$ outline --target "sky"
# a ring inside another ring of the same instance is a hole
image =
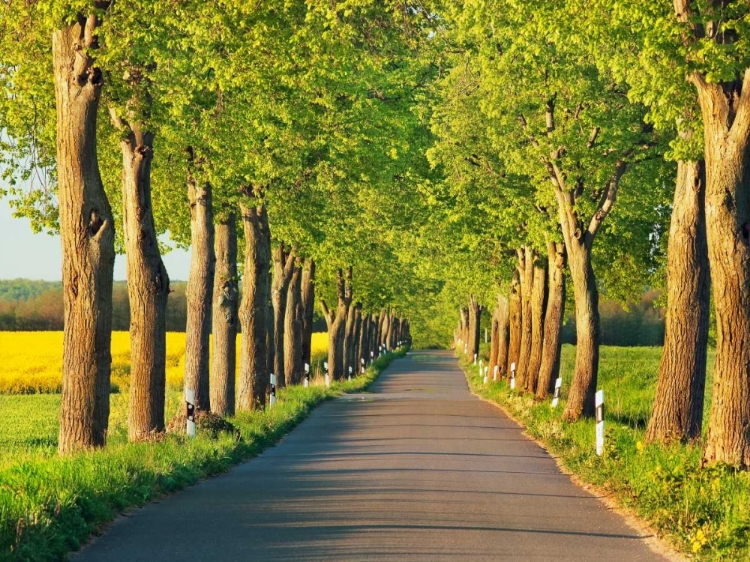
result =
[[[61,245],[59,236],[55,235],[33,233],[28,220],[24,218],[14,218],[7,199],[0,199],[0,280],[23,278],[52,281],[60,281],[62,273]],[[175,281],[188,279],[190,251],[173,250],[162,257],[171,280]],[[118,254],[115,264],[114,280],[126,280],[125,257]]]

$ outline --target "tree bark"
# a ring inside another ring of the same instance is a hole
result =
[[[344,350],[343,377],[345,377],[349,374],[356,374],[353,363],[354,359],[354,342],[356,318],[356,313],[357,305],[353,306],[350,306],[348,310],[344,330],[344,339],[343,348]]]
[[[311,348],[313,328],[315,281],[315,261],[310,259],[308,267],[304,268],[302,274],[302,305],[303,309],[302,316],[302,362],[311,365]]]
[[[570,272],[574,288],[576,319],[576,355],[575,370],[563,416],[566,421],[575,421],[582,416],[591,417],[595,414],[595,396],[598,372],[600,336],[600,320],[598,308],[598,291],[591,262],[590,245],[594,238],[585,237],[583,241],[572,238],[568,248]]]
[[[321,299],[321,308],[327,323],[329,339],[328,355],[329,373],[333,380],[341,380],[344,376],[344,340],[347,318],[352,297],[351,286],[352,271],[350,266],[347,271],[346,280],[340,268],[337,273],[337,308],[333,310],[329,309],[325,302]]]
[[[358,351],[356,359],[356,367],[360,373],[363,365],[363,359],[365,363],[369,360],[369,348],[368,344],[369,340],[370,324],[370,314],[362,314],[361,319],[360,334],[359,338]]]
[[[284,375],[286,384],[299,384],[303,372],[302,351],[302,315],[303,317],[301,291],[302,269],[302,263],[296,262],[289,284],[285,310],[284,333]]]
[[[750,134],[750,69],[746,69],[742,79],[732,83],[708,83],[698,74],[691,76],[697,89],[704,122],[706,179],[705,208],[708,253],[716,319],[716,358],[714,366],[712,405],[703,458],[706,463],[721,462],[746,468],[750,466],[750,202],[747,195],[749,173],[748,140]]]
[[[653,410],[646,434],[646,440],[650,442],[691,441],[701,436],[705,385],[709,311],[710,282],[704,212],[704,178],[702,162],[680,162],[678,167],[667,252],[667,285],[668,297],[664,343]]]
[[[489,372],[491,377],[494,377],[495,373],[495,368],[497,365],[499,341],[499,306],[494,308],[491,318],[490,341],[490,348],[488,364]]]
[[[469,334],[470,330],[469,325],[469,309],[463,306],[460,310],[460,350],[459,348],[460,353],[469,354]]]
[[[160,255],[151,202],[151,181],[150,174],[154,135],[149,132],[142,132],[138,123],[118,127],[126,134],[121,142],[123,161],[123,215],[126,255],[128,290],[130,306],[130,341],[131,345],[129,439],[135,441],[150,439],[154,434],[163,432],[165,428],[166,338],[166,318],[167,300],[170,289],[169,278]]]
[[[472,294],[469,299],[468,314],[468,357],[472,360],[474,359],[474,355],[479,353],[480,337],[480,329],[481,313],[482,309],[478,302]]]
[[[498,368],[497,380],[501,380],[506,374],[508,362],[509,344],[509,308],[508,299],[504,296],[498,295],[498,315],[497,319],[498,323],[497,329],[498,333],[497,337],[498,343],[496,361]]]
[[[517,367],[516,384],[517,388],[526,388],[526,381],[531,352],[533,334],[532,315],[532,297],[534,274],[534,267],[536,256],[532,248],[527,246],[523,251],[518,250],[519,264],[519,270],[521,285],[521,331],[519,357]]]
[[[565,248],[563,243],[547,242],[549,283],[547,303],[544,321],[544,329],[542,359],[536,393],[537,399],[544,399],[550,393],[554,391],[554,386],[559,373],[561,341],[565,302],[565,280],[564,276],[565,260]]]
[[[273,362],[272,371],[277,377],[277,387],[281,388],[285,386],[284,350],[284,331],[287,293],[294,269],[295,261],[294,251],[287,253],[283,247],[283,243],[279,243],[273,253],[274,271],[272,285],[273,325]]]
[[[517,268],[514,272],[510,287],[509,304],[509,340],[508,355],[506,367],[506,374],[510,379],[513,363],[515,363],[517,369],[520,353],[520,349],[522,322],[521,289],[520,273]]]
[[[96,150],[97,115],[102,85],[102,73],[88,54],[95,46],[92,34],[97,23],[94,15],[53,33],[52,39],[57,125],[57,172],[60,230],[62,243],[64,324],[63,375],[58,450],[63,454],[105,446],[108,428],[111,356],[112,297],[115,229],[111,208],[101,181]]]
[[[533,271],[532,306],[532,332],[531,351],[526,378],[526,390],[531,393],[535,393],[537,386],[542,359],[542,355],[544,328],[544,315],[547,289],[546,284],[546,267],[536,264]]]
[[[269,307],[271,296],[271,240],[267,212],[263,206],[247,206],[242,203],[241,208],[245,239],[245,253],[244,272],[239,317],[242,332],[240,370],[237,407],[241,411],[255,410],[264,408],[272,362],[269,352],[269,341],[267,336],[271,331],[272,318]]]
[[[215,234],[215,248],[216,264],[213,293],[213,319],[212,323],[213,341],[213,360],[210,385],[210,401],[211,411],[217,415],[228,416],[234,415],[235,407],[236,341],[238,320],[237,316],[239,296],[237,266],[237,239],[234,213],[229,213],[225,218],[219,221]]]
[[[388,312],[384,309],[382,309],[380,317],[379,340],[379,345],[383,347],[387,347],[388,339],[388,332],[390,316]]]
[[[379,328],[380,316],[376,313],[371,314],[371,319],[370,350],[370,354],[367,359],[371,362],[377,358],[378,352],[379,332]]]
[[[188,199],[190,207],[191,227],[191,262],[186,293],[187,309],[185,371],[185,388],[194,389],[196,410],[210,411],[209,376],[209,346],[211,327],[212,292],[213,288],[215,267],[213,214],[211,186],[207,182],[200,187],[193,178],[188,178]]]

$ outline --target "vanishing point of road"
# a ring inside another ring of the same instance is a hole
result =
[[[457,361],[447,352],[413,352],[393,363],[365,393],[348,395],[322,405],[277,445],[230,471],[124,516],[73,558],[78,562],[139,561],[357,561],[496,560],[655,561],[664,559],[647,547],[644,534],[632,528],[590,493],[574,485],[544,450],[522,434],[522,429],[495,407],[471,395]]]

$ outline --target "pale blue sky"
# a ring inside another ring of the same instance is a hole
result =
[[[7,199],[0,199],[0,279],[26,278],[40,280],[61,281],[61,249],[59,236],[53,236],[46,234],[33,234],[28,219],[20,218],[13,218]],[[186,280],[188,276],[190,253],[182,250],[173,250],[163,257],[166,268],[172,280]],[[114,280],[125,280],[125,256],[117,256],[114,274]]]

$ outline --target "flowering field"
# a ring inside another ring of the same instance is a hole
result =
[[[61,373],[63,337],[63,332],[0,332],[0,394],[17,394],[60,393],[62,384]],[[128,386],[130,347],[129,334],[125,332],[112,332],[112,377],[113,391],[126,390]],[[167,334],[167,385],[171,388],[180,388],[184,377],[185,333],[171,332]],[[321,332],[313,334],[312,345],[312,364],[322,361],[327,351],[327,333]],[[241,336],[238,335],[237,349],[239,354]]]

